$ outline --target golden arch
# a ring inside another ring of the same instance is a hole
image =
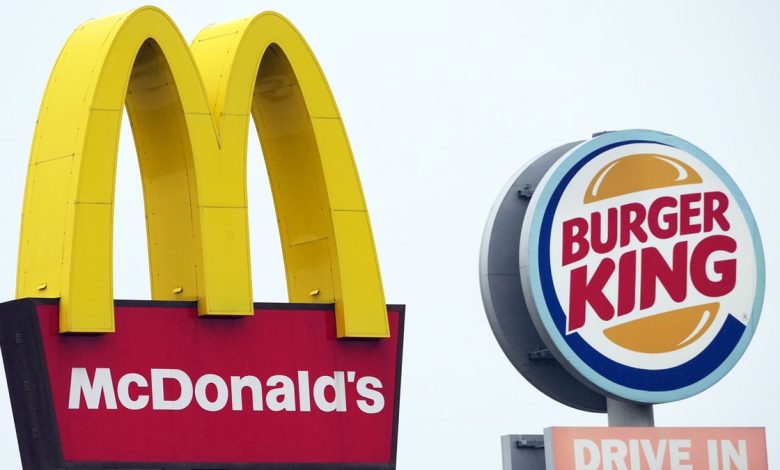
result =
[[[143,183],[153,300],[197,300],[200,315],[252,315],[252,296],[246,194],[246,148],[250,110],[263,147],[281,235],[290,302],[335,303],[339,337],[388,337],[389,333],[383,289],[370,224],[359,179],[343,124],[326,80],[314,56],[299,32],[284,17],[271,12],[203,29],[189,47],[167,14],[154,7],[144,7],[119,15],[86,22],[71,35],[57,60],[42,102],[31,152],[23,210],[17,278],[17,297],[60,297],[60,332],[114,332],[112,277],[112,239],[115,169],[122,110],[126,105],[133,131]]]

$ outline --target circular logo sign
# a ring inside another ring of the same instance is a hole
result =
[[[523,226],[520,243],[521,284],[535,325],[559,360],[572,374],[605,394],[641,403],[658,403],[682,399],[703,391],[725,375],[745,351],[759,319],[764,287],[764,261],[760,239],[751,211],[735,183],[711,157],[690,143],[673,136],[652,131],[634,130],[606,133],[572,148],[550,168],[534,193]]]

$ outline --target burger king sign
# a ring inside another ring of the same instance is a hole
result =
[[[764,289],[764,263],[760,237],[750,209],[735,183],[713,159],[695,145],[671,135],[645,130],[629,130],[605,133],[573,146],[549,164],[527,203],[519,238],[518,261],[522,293],[532,323],[552,354],[569,374],[600,394],[639,403],[659,403],[687,398],[711,386],[731,369],[747,347],[759,319]]]

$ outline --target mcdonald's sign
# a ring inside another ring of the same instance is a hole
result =
[[[203,29],[189,47],[171,19],[156,7],[145,7],[84,23],[73,32],[55,63],[40,109],[29,162],[21,228],[16,300],[0,305],[0,339],[22,461],[25,468],[395,468],[404,307],[386,305],[366,204],[344,126],[322,70],[300,33],[281,15],[269,12]],[[121,117],[126,108],[131,124],[142,178],[150,265],[152,301],[116,301],[112,289],[112,236],[115,169]],[[246,150],[250,113],[260,138],[279,224],[290,304],[253,304],[247,219]]]

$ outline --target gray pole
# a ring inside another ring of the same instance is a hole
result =
[[[607,405],[608,425],[611,427],[654,427],[654,421],[653,406],[648,404],[635,404],[607,397],[606,400]]]
[[[504,435],[501,437],[502,455],[502,470],[545,470],[545,460],[544,435]]]

